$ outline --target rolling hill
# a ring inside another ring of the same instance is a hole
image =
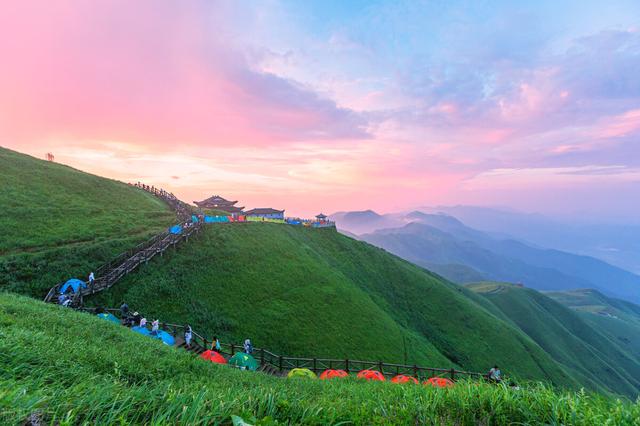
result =
[[[545,293],[551,298],[575,311],[587,321],[594,324],[609,335],[619,345],[640,360],[640,306],[626,301],[610,298],[592,289],[579,289],[571,291]]]
[[[14,291],[40,298],[55,284],[75,276],[85,278],[92,269],[109,260],[119,253],[134,246],[172,223],[174,216],[166,205],[153,196],[122,183],[81,172],[66,166],[41,160],[0,147],[0,235],[0,289]]]
[[[514,282],[522,282],[529,287],[547,291],[583,288],[593,288],[612,296],[625,298],[640,303],[640,276],[621,269],[594,258],[560,251],[535,247],[513,239],[497,238],[467,226],[455,218],[442,214],[427,214],[420,212],[412,212],[402,217],[407,224],[397,228],[380,229],[372,233],[361,235],[362,239],[411,261],[434,270],[457,282],[462,282],[472,273],[490,280]],[[463,265],[467,270],[461,270],[457,265]]]
[[[610,336],[608,332],[595,323],[590,322],[577,313],[555,301],[547,296],[534,290],[506,283],[483,282],[466,285],[467,287],[486,298],[502,311],[507,318],[548,352],[554,359],[562,364],[575,376],[581,376],[613,391],[635,396],[640,392],[640,363],[635,355],[625,347],[620,346],[618,341]]]
[[[216,334],[227,341],[241,341],[248,337],[256,344],[281,353],[300,356],[348,357],[449,367],[454,365],[476,371],[484,371],[495,362],[500,362],[505,369],[520,377],[546,379],[558,384],[575,385],[575,381],[523,333],[506,324],[470,298],[466,290],[381,250],[331,231],[270,224],[248,223],[207,227],[202,235],[177,251],[150,262],[108,291],[92,299],[91,303],[113,306],[125,301],[149,317],[162,316],[181,323],[188,323],[210,335]]]
[[[496,362],[516,378],[543,380],[561,386],[607,389],[597,383],[573,376],[493,305],[476,294],[375,247],[328,230],[263,223],[225,225],[209,225],[202,235],[161,258],[157,257],[105,293],[89,299],[89,303],[116,306],[123,300],[149,317],[157,316],[169,321],[189,323],[209,336],[217,334],[224,340],[238,342],[250,336],[256,345],[291,355],[359,358],[483,371]],[[75,275],[82,276],[111,257],[174,221],[172,213],[160,201],[130,186],[8,151],[3,149],[2,196],[6,207],[2,212],[2,228],[7,236],[1,260],[3,289],[41,297],[51,285]]]
[[[459,382],[451,389],[362,381],[351,378],[328,381],[280,378],[238,370],[203,361],[184,351],[167,346],[115,324],[88,315],[19,296],[0,293],[0,351],[4,368],[0,369],[0,423],[4,425],[49,424],[232,424],[232,416],[238,416],[251,424],[262,425],[291,424],[450,424],[464,425],[517,423],[522,424],[632,424],[640,415],[640,406],[627,401],[589,394],[557,391],[534,384],[521,383],[521,389],[516,393],[508,387]],[[34,341],[40,349],[34,351]]]

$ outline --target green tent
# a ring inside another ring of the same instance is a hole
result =
[[[242,352],[238,352],[232,357],[228,360],[228,364],[235,367],[239,368],[243,370],[247,370],[256,371],[258,366],[257,360],[250,355]]]
[[[301,378],[316,379],[317,377],[315,373],[308,369],[304,368],[294,368],[288,373],[287,377],[290,378]]]

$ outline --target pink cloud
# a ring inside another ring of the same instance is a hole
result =
[[[640,130],[640,109],[634,109],[610,118],[603,119],[599,126],[599,130],[597,133],[597,137],[602,138],[615,138],[627,136]]]
[[[169,147],[177,144],[273,144],[291,140],[356,138],[367,137],[364,120],[353,112],[337,107],[333,101],[324,99],[302,86],[273,75],[253,71],[230,43],[222,43],[222,17],[215,15],[219,10],[214,3],[171,4],[166,2],[91,1],[61,2],[19,2],[3,5],[0,21],[0,53],[4,59],[0,72],[0,115],[3,119],[0,140],[21,139],[27,141],[57,137],[114,140],[127,140]]]

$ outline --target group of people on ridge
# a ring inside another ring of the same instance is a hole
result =
[[[124,301],[120,307],[120,311],[122,319],[122,324],[129,327],[137,326],[145,328],[147,325],[147,319],[141,316],[138,312],[130,313],[128,305]],[[185,346],[191,349],[193,337],[193,331],[190,325],[186,324],[184,327],[184,336]],[[250,339],[245,339],[243,346],[244,352],[248,354],[253,354],[253,347]],[[218,352],[221,350],[221,345],[217,336],[214,336],[211,346],[211,350]],[[158,319],[155,319],[151,325],[151,335],[157,335],[159,329],[160,323]]]
[[[124,301],[120,307],[120,311],[123,325],[129,327],[140,326],[138,327],[147,328],[147,319],[143,317],[137,312],[130,313],[128,305]],[[155,319],[151,324],[151,335],[157,335],[159,330],[160,324],[159,319]]]

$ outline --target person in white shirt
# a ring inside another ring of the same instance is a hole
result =
[[[140,321],[140,327],[144,328],[145,327],[146,327],[147,322],[146,318],[142,318]]]
[[[192,332],[190,325],[187,325],[185,328],[184,337],[187,348],[191,348]]]
[[[490,381],[494,383],[500,383],[501,381],[501,372],[498,366],[496,364],[494,367],[490,369],[488,376],[489,380]]]
[[[152,322],[152,334],[156,335],[158,334],[159,326],[159,320],[157,319]]]

